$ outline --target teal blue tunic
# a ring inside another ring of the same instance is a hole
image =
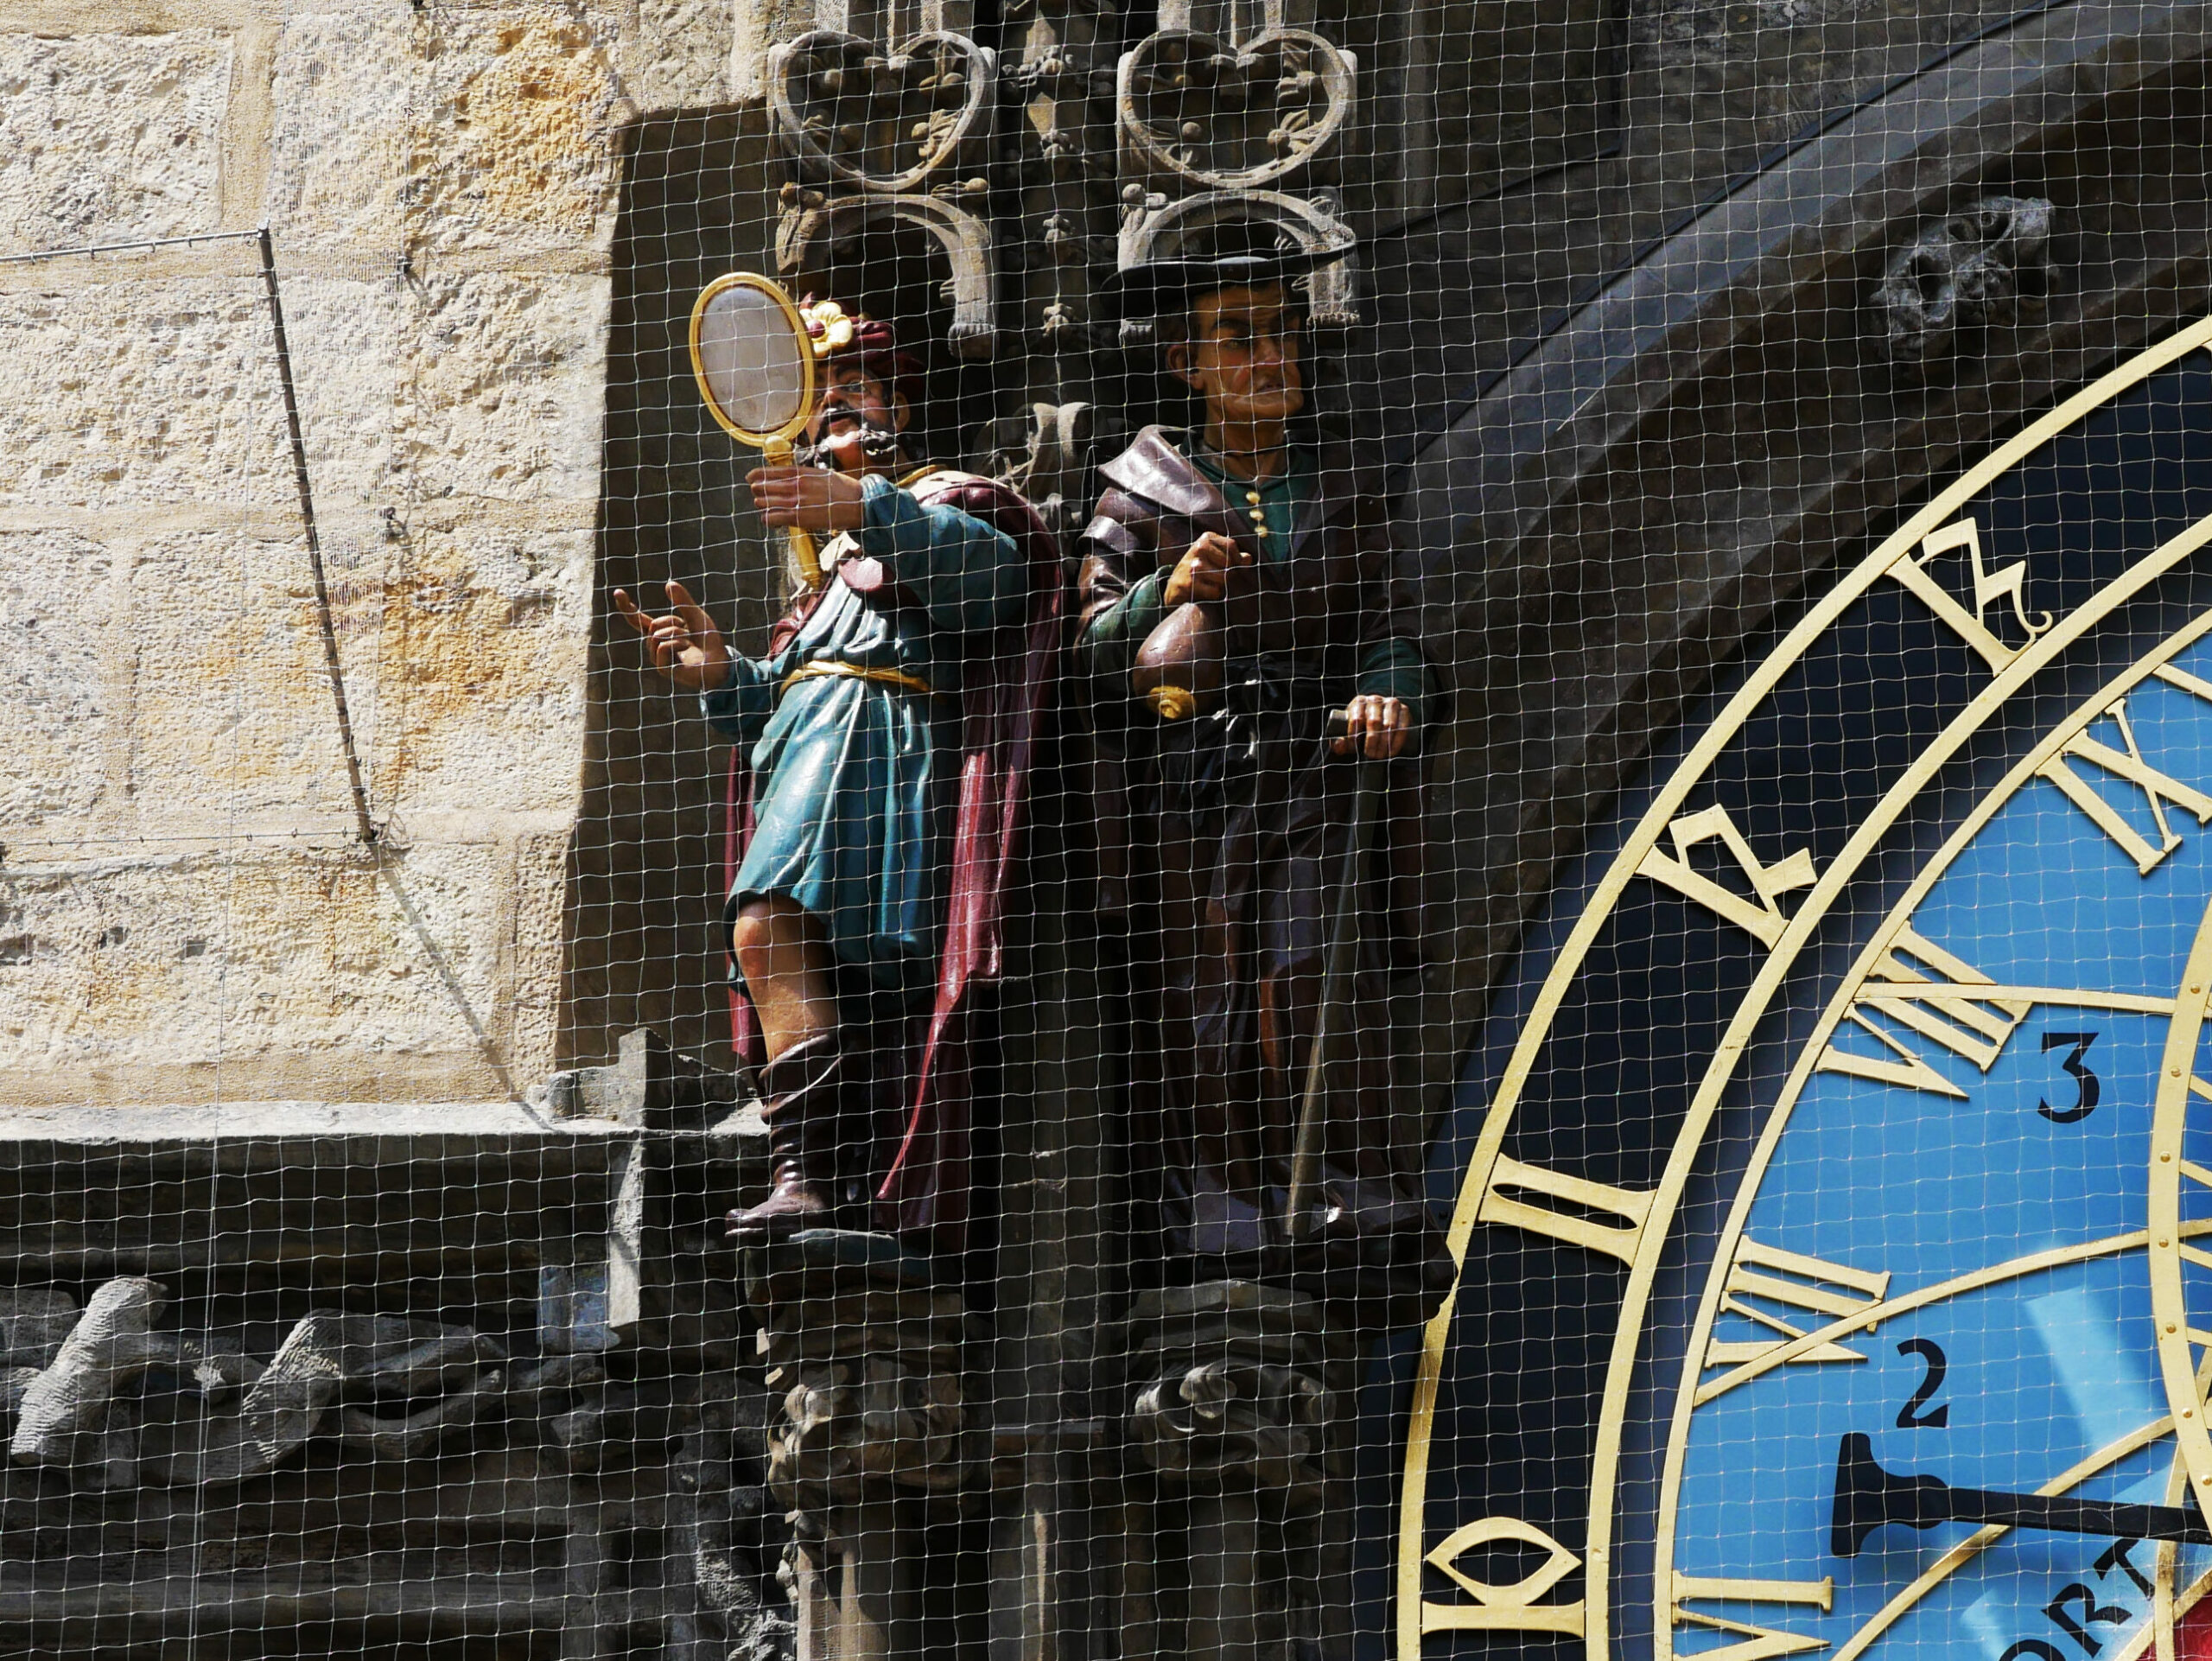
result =
[[[749,899],[783,894],[819,918],[837,955],[886,986],[918,986],[934,979],[959,760],[962,662],[997,628],[1020,623],[1027,611],[1029,577],[1020,550],[1009,537],[958,509],[925,504],[881,476],[864,480],[864,520],[857,551],[883,564],[886,585],[864,596],[835,577],[791,643],[770,659],[734,659],[729,683],[703,697],[704,714],[719,730],[750,748],[755,828],[730,889],[728,913]],[[793,670],[823,661],[903,671],[930,684],[931,694],[842,675],[803,679],[779,691]]]

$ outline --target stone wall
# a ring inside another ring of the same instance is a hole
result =
[[[0,266],[0,341],[11,379],[0,421],[0,1101],[189,1102],[220,1098],[454,1098],[505,1096],[555,1064],[570,845],[582,792],[615,201],[624,129],[641,105],[702,105],[720,99],[731,48],[721,0],[645,0],[614,5],[341,0],[90,0],[0,7],[0,254],[271,227],[344,665],[378,845],[359,842],[331,704],[256,245],[247,239]]]

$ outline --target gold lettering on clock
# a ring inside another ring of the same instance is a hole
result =
[[[1812,1582],[1700,1577],[1675,1574],[1671,1576],[1671,1610],[1674,1625],[1691,1624],[1736,1635],[1740,1641],[1697,1651],[1694,1661],[1758,1661],[1827,1648],[1827,1640],[1809,1635],[1772,1630],[1688,1608],[1691,1600],[1745,1603],[1777,1603],[1813,1607],[1827,1613],[1833,1608],[1834,1582],[1832,1577]]]
[[[1609,1186],[1528,1164],[1501,1155],[1495,1163],[1477,1214],[1479,1221],[1512,1225],[1632,1263],[1655,1195]],[[1555,1202],[1550,1205],[1530,1203],[1539,1200]]]
[[[1986,568],[1976,525],[1964,518],[1932,532],[1922,541],[1917,556],[1899,559],[1888,573],[1909,589],[1997,671],[2005,668],[2025,647],[2006,646],[1989,627],[1986,616],[1992,601],[2008,600],[2013,616],[2031,643],[2053,627],[2050,614],[2039,614],[2040,621],[2031,620],[2024,606],[2023,584],[2028,569],[2025,562],[2015,562],[1993,572]],[[1974,601],[1970,612],[1928,570],[1942,556],[1957,550],[1965,551]]]
[[[2169,803],[2193,815],[2200,825],[2212,821],[2212,797],[2166,774],[2145,761],[2123,697],[2104,712],[2115,724],[2123,746],[2120,749],[2081,733],[2038,772],[2054,785],[2135,863],[2139,874],[2146,875],[2181,845],[2182,838],[2164,811]],[[2076,760],[2092,763],[2099,771],[2134,788],[2130,800],[2140,810],[2145,810],[2158,838],[2155,845],[2129,818],[2122,814],[2072,765]],[[2200,697],[2211,689],[2192,676],[2164,678]]]
[[[1421,1632],[1474,1630],[1540,1632],[1581,1637],[1586,1628],[1584,1603],[1541,1604],[1536,1601],[1581,1565],[1580,1559],[1542,1530],[1516,1518],[1493,1516],[1460,1527],[1427,1555],[1426,1561],[1476,1598],[1473,1605],[1421,1601]],[[1503,1587],[1476,1579],[1459,1566],[1459,1559],[1468,1553],[1501,1545],[1533,1546],[1547,1554],[1543,1562],[1521,1580]]]
[[[1816,1327],[1878,1305],[1885,1295],[1891,1276],[1887,1272],[1866,1271],[1770,1247],[1745,1236],[1732,1258],[1720,1308],[1764,1327],[1776,1337],[1746,1340],[1712,1340],[1706,1348],[1705,1366],[1729,1366],[1761,1360]],[[1866,1359],[1859,1352],[1832,1342],[1808,1348],[1790,1358],[1792,1363],[1859,1362]],[[1777,1305],[1808,1324],[1802,1327],[1775,1313]]]
[[[1996,994],[1993,982],[1962,959],[1905,925],[1853,997],[1846,1021],[1879,1044],[1887,1054],[1872,1055],[1831,1041],[1821,1054],[1817,1069],[1964,1100],[1967,1093],[1929,1064],[1913,1038],[1929,1040],[1986,1074],[2011,1035],[2035,1006],[2028,1000]]]
[[[1777,902],[1782,895],[1813,884],[1817,875],[1808,851],[1800,849],[1770,866],[1760,862],[1725,807],[1716,805],[1675,818],[1667,828],[1676,850],[1670,856],[1656,843],[1637,866],[1638,874],[1661,882],[1745,931],[1770,949],[1778,943],[1789,920]],[[1693,868],[1691,850],[1709,839],[1721,843],[1755,895],[1757,903]]]

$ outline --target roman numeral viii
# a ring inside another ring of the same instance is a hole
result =
[[[1994,994],[1994,983],[1961,958],[1905,926],[1853,997],[1846,1022],[1821,1054],[1817,1069],[1961,1099],[1967,1094],[1926,1059],[1930,1046],[1948,1053],[1985,1074],[1999,1058],[2012,1034],[2034,1007],[2031,1001]],[[1859,1041],[1847,1048],[1842,1041],[1855,1031]]]

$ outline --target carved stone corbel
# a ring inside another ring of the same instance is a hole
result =
[[[1325,1485],[1336,1472],[1330,1445],[1339,1403],[1330,1374],[1344,1372],[1344,1346],[1330,1343],[1319,1302],[1294,1292],[1243,1282],[1223,1281],[1147,1293],[1133,1308],[1137,1385],[1127,1422],[1128,1439],[1162,1489],[1186,1509],[1190,1587],[1182,1650],[1190,1661],[1280,1661],[1324,1645],[1329,1595],[1322,1583],[1343,1569],[1323,1519]]]
[[[991,265],[992,236],[987,221],[935,196],[904,194],[868,194],[805,200],[785,211],[779,225],[776,246],[778,270],[786,275],[828,265],[837,245],[874,229],[900,222],[926,232],[943,249],[949,269],[945,285],[954,309],[947,339],[956,353],[965,358],[987,358],[995,351],[997,332]]]
[[[1271,226],[1287,245],[1319,261],[1308,278],[1309,320],[1316,328],[1346,328],[1357,324],[1356,235],[1339,216],[1339,204],[1332,193],[1320,192],[1309,198],[1274,190],[1212,190],[1175,200],[1151,194],[1126,207],[1116,256],[1120,270],[1178,258],[1186,240],[1221,225],[1245,220]],[[1124,321],[1122,337],[1126,344],[1149,338],[1150,323]]]
[[[960,1486],[969,1473],[963,1372],[968,1321],[961,1293],[936,1286],[927,1263],[906,1256],[884,1237],[817,1231],[747,1256],[747,1295],[762,1325],[758,1342],[769,1389],[782,1397],[767,1435],[767,1492],[792,1513],[795,1539],[785,1564],[798,1611],[798,1661],[916,1661],[931,1649],[920,1621],[925,1498]]]

